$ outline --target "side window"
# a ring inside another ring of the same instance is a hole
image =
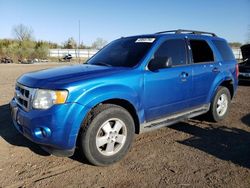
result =
[[[227,42],[219,40],[213,40],[213,42],[218,50],[222,57],[223,61],[228,61],[235,60],[235,58],[233,53],[231,49],[227,43]]]
[[[190,40],[190,46],[192,51],[193,61],[195,63],[201,63],[214,61],[214,56],[212,50],[208,44],[205,40]]]
[[[174,66],[178,65],[182,65],[186,64],[186,52],[185,41],[181,39],[171,39],[173,40],[168,40],[163,43],[154,54],[154,58],[163,59],[165,59],[165,61],[172,61],[172,65]]]

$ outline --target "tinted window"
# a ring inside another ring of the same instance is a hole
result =
[[[213,42],[220,53],[222,57],[223,60],[226,61],[235,60],[235,58],[231,49],[227,43],[227,42],[219,40],[213,40]]]
[[[88,64],[99,65],[127,67],[132,67],[138,64],[141,59],[145,56],[149,49],[152,45],[154,38],[139,38],[143,40],[139,40],[138,41],[138,37],[134,37],[132,38],[122,38],[115,41],[111,43],[104,48],[93,57],[87,62]],[[149,40],[145,42],[145,39]]]
[[[156,52],[155,51],[154,57],[156,57],[160,59],[164,59],[167,61],[168,59],[172,61],[172,65],[182,65],[186,64],[186,54],[185,41],[181,39],[175,39],[171,40],[168,40],[162,44]]]
[[[190,40],[190,46],[192,51],[193,61],[194,63],[198,63],[209,62],[214,61],[214,56],[212,51],[210,47],[206,41],[202,40]]]

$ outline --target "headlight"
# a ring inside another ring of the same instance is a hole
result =
[[[32,103],[33,108],[38,109],[47,109],[54,105],[55,104],[61,104],[65,103],[68,95],[68,91],[63,90],[59,91],[51,90],[38,89],[35,93],[35,95],[33,101],[33,105]]]

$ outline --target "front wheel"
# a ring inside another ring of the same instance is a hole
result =
[[[216,122],[223,120],[227,115],[228,113],[231,102],[231,96],[229,90],[225,87],[219,87],[215,95],[211,104],[210,110],[209,113],[210,119]]]
[[[83,125],[81,135],[81,142],[80,147],[84,156],[86,157],[89,162],[95,165],[103,166],[111,164],[116,162],[123,158],[126,154],[130,148],[133,139],[134,133],[134,123],[133,119],[127,110],[119,106],[111,104],[102,104],[93,109],[89,116],[87,118]]]

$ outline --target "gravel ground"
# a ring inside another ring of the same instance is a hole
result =
[[[0,73],[1,77],[0,82],[0,187],[60,187],[64,186],[69,187],[234,187],[250,187],[250,83],[244,83],[240,85],[236,96],[233,101],[229,115],[225,120],[219,123],[212,123],[200,120],[201,118],[194,119],[180,123],[148,133],[141,134],[136,136],[132,149],[122,161],[114,165],[107,167],[98,167],[92,166],[82,159],[77,152],[72,158],[61,158],[49,155],[17,132],[13,127],[9,113],[9,109],[8,104],[13,95],[15,80],[23,73],[55,66],[59,66],[63,64],[50,64],[45,64],[21,65],[16,64],[6,65],[0,65]]]

